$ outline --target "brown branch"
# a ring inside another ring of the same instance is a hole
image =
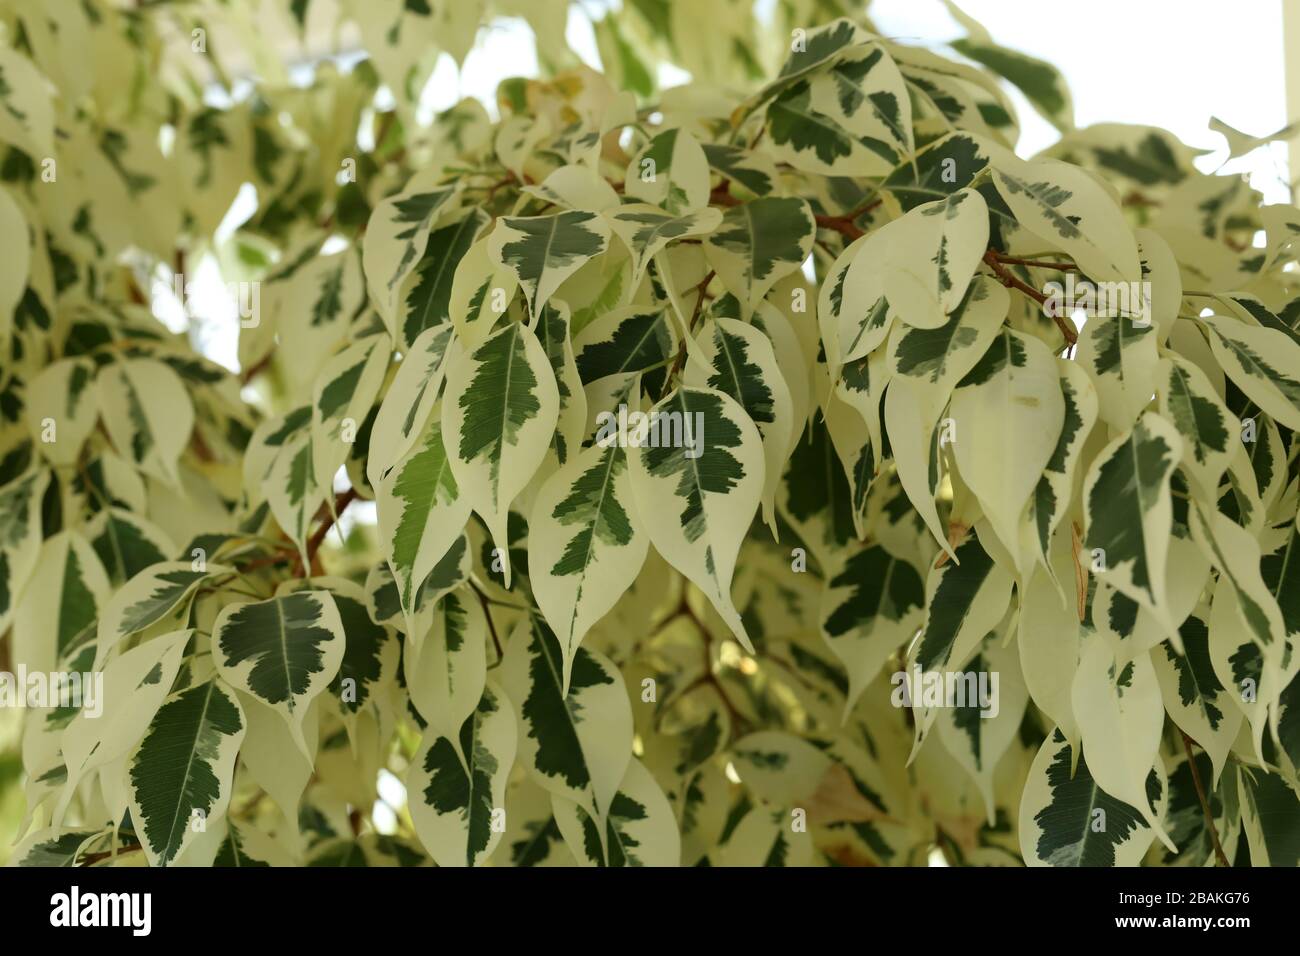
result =
[[[235,567],[241,572],[245,573],[266,566],[292,561],[296,556],[292,551],[285,550],[274,554],[260,556],[242,564],[236,564]]]
[[[815,215],[814,219],[819,228],[828,229],[838,232],[847,239],[852,240],[859,238],[865,234],[863,230],[858,227],[846,216],[835,216]]]
[[[139,305],[147,304],[147,301],[138,283],[133,275],[128,275],[127,283],[127,287],[128,298],[131,303]]]
[[[1047,296],[1043,293],[1029,285],[1016,276],[999,261],[997,253],[990,249],[985,252],[983,260],[1003,285],[1026,295],[1043,307],[1045,314],[1054,312],[1046,308]],[[1069,322],[1062,316],[1050,314],[1068,344],[1072,346],[1077,342],[1077,332]]]
[[[336,521],[351,503],[358,498],[359,494],[355,488],[350,488],[336,497],[332,513],[326,514],[321,524],[308,540],[306,544],[306,554],[307,560],[313,567],[313,573],[315,573],[315,561],[316,555],[330,529],[335,525]],[[301,555],[295,557],[294,574],[301,574],[304,569]]]
[[[1122,199],[1122,205],[1126,206],[1145,207],[1158,207],[1162,205],[1160,201],[1154,200],[1135,190],[1133,190]]]
[[[323,503],[312,518],[325,522],[312,536],[307,543],[309,560],[315,563],[316,553],[335,518],[359,495],[355,489],[350,489],[336,497],[334,508],[332,514]],[[264,567],[284,563],[293,563],[296,574],[302,570],[301,555],[292,549],[288,536],[281,532],[280,536],[283,541],[283,545],[280,550],[264,555],[260,555],[242,563],[237,563],[233,566],[241,574]]]
[[[492,640],[497,653],[497,663],[503,659],[504,653],[494,621],[492,617],[487,596],[476,583],[470,580],[469,585],[478,597],[484,613]]]
[[[1058,271],[1072,271],[1077,270],[1078,266],[1071,262],[1050,261],[1010,256],[995,252],[994,256],[998,262],[1005,264],[1021,265],[1030,267],[1051,269]]]
[[[720,698],[728,712],[732,725],[733,738],[738,738],[743,735],[745,729],[751,726],[750,721],[736,708],[720,678],[714,673],[710,648],[710,633],[704,623],[690,606],[684,591],[679,604],[667,620],[682,616],[686,617],[695,625],[701,636],[704,655],[704,670],[701,675],[673,695],[679,699],[696,687],[704,685],[712,686]]]
[[[1179,731],[1181,736],[1188,761],[1194,786],[1205,820],[1217,860],[1217,866],[1228,868],[1230,865],[1222,846],[1216,829],[1206,793],[1194,757],[1191,738],[1184,732]]]
[[[216,460],[215,456],[202,435],[197,422],[191,433],[191,443],[197,458],[204,463],[210,463]]]
[[[697,298],[692,315],[687,328],[687,336],[693,331],[707,296],[705,290],[716,274],[712,269],[694,288],[697,293]],[[680,372],[686,360],[688,352],[688,341],[683,340],[673,364],[669,371],[659,398],[661,400],[668,394],[676,377]]]
[[[269,367],[273,360],[274,356],[273,351],[241,373],[241,384],[246,385],[259,374]]]
[[[93,853],[85,855],[77,865],[80,867],[87,867],[108,858],[142,850],[141,844],[135,843],[122,846],[112,850]]]
[[[484,197],[484,204],[490,203],[498,190],[516,181],[514,173],[510,172],[506,176],[489,186]]]
[[[1077,615],[1081,623],[1086,620],[1087,610],[1088,576],[1079,558],[1079,554],[1083,547],[1079,528],[1077,523],[1071,522],[1072,548],[1071,553],[1075,576]]]
[[[883,200],[878,198],[867,202],[846,213],[832,216],[824,215],[814,215],[818,228],[829,229],[838,232],[850,241],[865,235],[865,231],[856,225],[856,221],[860,216],[881,205]]]
[[[723,182],[713,189],[710,194],[710,203],[715,205],[730,206],[740,205],[742,201],[730,194],[730,183],[724,179]]]
[[[853,222],[856,218],[881,204],[882,199],[875,199],[847,213],[833,216],[827,215],[815,215],[814,219],[819,228],[837,231],[850,240],[858,238],[866,233]],[[730,183],[725,180],[710,192],[710,204],[728,206],[740,205],[743,201],[730,194]]]

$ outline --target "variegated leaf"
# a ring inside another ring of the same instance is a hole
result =
[[[1073,128],[1073,112],[1070,92],[1059,70],[1050,63],[996,43],[985,29],[975,21],[963,14],[951,0],[946,0],[945,5],[967,32],[967,36],[953,42],[953,48],[963,55],[983,65],[1018,87],[1034,108],[1063,133]]]
[[[1021,528],[1020,541],[1021,573],[1026,575],[1026,562],[1031,555],[1057,581],[1053,562],[1049,556],[1052,536],[1070,508],[1080,476],[1079,468],[1085,443],[1097,420],[1099,403],[1091,378],[1077,364],[1058,357],[1056,361],[1064,407],[1063,424],[1054,449],[1031,495]]]
[[[1183,444],[1172,424],[1150,411],[1103,448],[1090,466],[1083,485],[1085,529],[1083,546],[1091,553],[1085,556],[1101,579],[1161,617],[1167,619],[1166,592],[1167,558],[1172,520],[1170,477],[1181,456]]]
[[[624,189],[625,194],[652,205],[661,207],[674,216],[682,216],[699,212],[709,204],[709,167],[704,153],[695,137],[687,129],[669,129],[657,135],[634,156],[627,170]]]
[[[883,290],[892,310],[911,326],[924,329],[939,328],[962,302],[988,244],[989,218],[987,206],[979,192],[963,188],[944,199],[916,207],[888,226],[887,261],[883,264]]]
[[[587,416],[586,398],[581,377],[575,361],[573,344],[570,332],[570,310],[566,304],[558,300],[554,300],[543,309],[536,327],[537,337],[546,355],[556,384],[559,400],[559,409],[556,427],[551,439],[547,460],[559,466],[566,464],[577,451],[587,432],[586,426]]]
[[[96,367],[89,359],[65,359],[47,366],[28,386],[26,410],[28,424],[34,444],[53,466],[68,466],[74,464],[79,456],[83,445],[97,424],[100,409],[95,379]]]
[[[1300,345],[1279,331],[1238,322],[1219,316],[1206,316],[1199,321],[1208,331],[1211,350],[1235,385],[1281,425],[1291,429],[1300,429]]]
[[[775,529],[775,498],[783,468],[795,436],[793,405],[789,389],[782,375],[771,341],[757,327],[733,319],[719,317],[709,322],[699,333],[700,361],[688,362],[685,378],[687,385],[698,388],[709,388],[724,393],[736,401],[759,430],[763,446],[765,469],[762,503],[764,520]]]
[[[247,693],[273,708],[288,725],[293,741],[305,756],[312,757],[301,729],[310,703],[333,682],[343,657],[346,640],[339,612],[330,594],[325,591],[298,591],[265,601],[237,603],[225,606],[212,626],[213,655],[220,674],[232,687]]]
[[[1083,757],[1073,760],[1070,743],[1055,729],[1044,742],[1033,763],[1020,805],[1019,828],[1021,849],[1027,865],[1064,867],[1137,866],[1155,836],[1138,810],[1099,787]]]
[[[551,215],[522,218],[504,218],[488,237],[488,252],[493,263],[510,268],[525,295],[531,316],[536,320],[546,303],[563,282],[587,262],[607,250],[610,229],[606,221],[595,213],[582,211],[567,211]]]
[[[327,362],[313,385],[311,435],[312,465],[316,487],[331,489],[334,475],[348,457],[349,447],[355,441],[382,384],[391,355],[391,343],[387,335],[381,334],[362,339],[343,350]]]
[[[439,186],[440,170],[432,168],[414,176],[405,189],[376,203],[366,229],[362,259],[368,290],[391,338],[400,339],[399,323],[404,315],[402,291],[404,284],[424,256],[431,228],[451,207],[457,191],[455,186]]]
[[[98,381],[101,410],[105,426],[118,451],[140,470],[175,485],[179,480],[177,468],[179,457],[189,442],[194,423],[193,403],[180,378],[166,365],[153,359],[135,358],[118,362],[101,370]]]
[[[1072,690],[1072,704],[1081,733],[1083,750],[1090,760],[1089,768],[1099,787],[1137,809],[1168,849],[1175,849],[1164,828],[1151,793],[1150,777],[1155,773],[1164,715],[1159,686],[1149,657],[1146,652],[1126,661],[1116,655],[1106,641],[1095,636],[1084,643]]]
[[[665,559],[704,592],[735,635],[748,650],[752,645],[729,593],[738,550],[761,499],[763,483],[762,441],[757,428],[736,401],[712,389],[681,388],[651,409],[647,437],[629,452],[633,493],[638,513],[643,515],[650,540]]]
[[[140,840],[151,865],[164,867],[174,862],[194,841],[201,828],[194,821],[202,820],[202,830],[222,819],[230,800],[235,759],[245,733],[244,715],[232,691],[215,677],[171,695],[154,716],[145,737],[129,758],[130,808]]]
[[[1174,424],[1184,440],[1182,467],[1205,501],[1217,500],[1219,483],[1235,451],[1234,432],[1236,423],[1204,372],[1194,363],[1173,354],[1162,361],[1158,392],[1160,410],[1166,419]]]
[[[412,448],[375,487],[378,524],[386,558],[393,575],[401,608],[409,618],[415,607],[417,591],[430,571],[450,549],[460,534],[471,514],[470,498],[461,491],[453,472],[451,457],[445,443],[441,416],[435,408],[428,417]]]
[[[1210,757],[1213,767],[1212,789],[1216,787],[1242,722],[1242,712],[1229,698],[1226,690],[1216,675],[1211,659],[1208,623],[1192,615],[1178,628],[1182,650],[1175,649],[1169,641],[1162,644],[1150,654],[1166,711],[1181,730],[1197,742]]]
[[[380,406],[370,433],[367,467],[367,478],[372,487],[377,489],[391,468],[405,457],[423,434],[440,393],[447,365],[460,354],[460,344],[455,340],[452,326],[444,324],[424,330],[406,352]]]
[[[36,566],[41,547],[42,533],[41,503],[50,479],[49,470],[34,470],[0,487],[0,629],[7,630],[21,593]]]
[[[193,636],[193,630],[186,629],[150,640],[112,659],[104,669],[99,713],[84,707],[63,732],[60,743],[68,773],[63,792],[54,811],[55,820],[61,819],[81,780],[88,772],[122,758],[139,743],[172,688],[187,644]]]
[[[560,395],[546,354],[533,332],[521,323],[511,323],[494,333],[483,344],[460,359],[448,371],[441,421],[452,473],[463,497],[486,522],[497,549],[507,549],[506,520],[508,508],[544,459],[557,424]],[[504,583],[510,585],[510,562],[504,562]]]
[[[953,453],[962,479],[980,500],[981,507],[1004,547],[1015,553],[1018,548],[1021,515],[1055,451],[1064,425],[1065,405],[1059,385],[1059,372],[1049,348],[1038,339],[1006,328],[954,391],[951,404]]]
[[[655,779],[640,761],[633,757],[606,814],[604,829],[579,804],[556,795],[552,798],[557,825],[577,860],[586,865],[617,867],[679,866],[681,858],[681,841],[672,807]]]
[[[924,672],[941,671],[964,664],[979,643],[1001,620],[1010,601],[1013,579],[983,548],[977,535],[970,532],[955,549],[956,559],[949,559],[928,573],[925,591],[925,618],[916,648],[915,663]]]
[[[633,258],[633,285],[638,285],[651,260],[671,242],[680,239],[710,234],[722,223],[722,212],[712,208],[704,208],[681,215],[675,215],[649,204],[632,204],[622,206],[607,215],[613,231],[627,247]]]
[[[404,282],[402,299],[399,306],[398,325],[402,334],[398,340],[403,350],[411,348],[426,331],[450,322],[453,283],[459,265],[479,234],[490,220],[482,210],[474,209],[456,221],[430,231],[421,259]]]
[[[1078,347],[1078,363],[1090,372],[1099,398],[1101,418],[1115,430],[1127,430],[1147,406],[1161,382],[1156,329],[1149,323],[1121,315],[1092,317],[1081,332]]]
[[[728,208],[719,227],[706,238],[704,246],[707,258],[725,287],[736,296],[742,307],[742,318],[746,318],[778,280],[799,268],[811,253],[815,236],[815,224],[808,204],[802,199],[767,197]]]
[[[462,588],[441,597],[431,610],[429,626],[409,634],[405,649],[404,666],[406,682],[413,704],[428,723],[432,732],[454,739],[481,700],[487,672],[486,644],[488,632],[484,610],[469,589]]]
[[[505,313],[518,288],[519,282],[511,265],[498,263],[490,251],[494,234],[505,228],[499,221],[492,232],[475,241],[459,261],[453,278],[448,309],[458,339],[465,348],[476,347],[490,334],[498,321]]]
[[[1020,224],[1048,245],[1071,256],[1083,271],[1094,281],[1137,282],[1142,278],[1136,241],[1119,207],[1101,185],[1082,170],[1059,161],[1014,162],[1003,159],[994,168],[993,179],[1000,194]]]
[[[849,681],[845,704],[845,715],[851,711],[864,690],[876,677],[890,655],[906,645],[916,633],[923,620],[924,586],[920,575],[910,564],[895,557],[879,544],[873,544],[850,553],[834,576],[828,578],[821,598],[820,625],[823,638],[843,666]]]
[[[135,576],[116,592],[99,615],[97,630],[98,653],[97,666],[102,663],[124,638],[167,620],[177,606],[189,601],[200,584],[214,577],[231,573],[232,569],[221,564],[193,562],[167,562],[151,566]]]
[[[111,582],[91,543],[78,531],[62,531],[44,540],[37,561],[47,571],[32,577],[18,599],[13,617],[11,646],[13,659],[33,671],[49,672],[61,669],[58,665],[70,659],[73,654],[95,646],[98,634],[97,620],[105,614],[114,596]],[[104,648],[89,655],[92,660],[108,651]]]
[[[411,818],[421,842],[440,866],[475,866],[486,862],[500,841],[504,830],[506,781],[514,762],[517,742],[516,722],[512,704],[500,689],[489,683],[471,713],[452,737],[432,728],[428,729],[411,763],[405,784],[411,797]]]
[[[618,668],[604,656],[581,647],[576,651],[567,694],[564,689],[562,652],[556,636],[539,616],[532,615],[517,626],[507,647],[500,677],[503,689],[516,706],[519,719],[519,755],[533,780],[551,794],[573,801],[598,820],[607,818],[632,755],[632,716],[626,690]]]
[[[964,666],[958,677],[960,690],[954,706],[940,709],[936,721],[939,738],[945,748],[975,782],[984,800],[989,825],[995,825],[997,814],[994,774],[1018,733],[1029,698],[1016,648],[1005,646],[998,631],[993,631],[985,638],[978,652]]]
[[[543,484],[535,500],[529,526],[529,576],[537,601],[558,640],[562,655],[562,686],[568,688],[577,649],[588,630],[610,610],[640,573],[650,541],[634,506],[627,450],[612,442],[606,446],[595,444],[582,450]]]

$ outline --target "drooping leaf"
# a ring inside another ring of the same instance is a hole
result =
[[[710,263],[727,289],[735,295],[742,307],[742,318],[746,318],[779,279],[797,269],[811,253],[815,235],[815,222],[805,200],[767,197],[728,208],[719,227],[706,237],[704,249]]]
[[[651,542],[662,556],[704,592],[742,644],[752,646],[729,592],[738,549],[761,498],[763,483],[762,441],[758,430],[736,401],[713,389],[681,388],[651,409],[646,440],[629,451],[632,490],[638,512],[662,517],[646,524]]]
[[[1052,731],[1035,758],[1020,806],[1020,842],[1026,863],[1031,866],[1136,866],[1154,838],[1141,813],[1132,806],[1106,792],[1095,781],[1084,758],[1079,759],[1076,767],[1071,756],[1071,746],[1058,731]]]
[[[587,865],[618,867],[679,866],[681,851],[680,838],[671,805],[653,776],[637,759],[633,758],[628,764],[626,773],[611,803],[603,828],[580,805],[557,795],[552,797],[557,824],[576,859]]]
[[[375,206],[366,229],[362,260],[370,297],[383,319],[390,338],[401,339],[399,324],[404,314],[402,291],[405,281],[417,267],[425,251],[431,228],[450,208],[457,190],[452,186],[438,186],[435,169],[413,176],[404,190],[380,201]]]
[[[1151,411],[1103,448],[1089,468],[1083,485],[1085,528],[1083,546],[1091,552],[1091,563],[1102,579],[1158,615],[1166,615],[1167,559],[1172,519],[1170,477],[1181,455],[1183,444],[1172,425]]]
[[[431,728],[427,731],[411,763],[406,783],[411,797],[411,818],[421,842],[440,866],[476,866],[485,862],[501,840],[505,809],[505,785],[517,751],[516,723],[511,702],[500,689],[488,684],[472,713],[465,719],[454,741]]]
[[[234,695],[220,680],[212,679],[174,694],[158,709],[145,736],[129,760],[130,808],[142,844],[152,866],[172,864],[194,840],[200,829],[195,820],[203,820],[203,828],[219,821],[225,813],[231,796],[235,758],[246,730],[242,711]]]
[[[212,627],[213,656],[221,676],[233,687],[247,693],[273,708],[288,723],[293,741],[304,754],[311,756],[301,729],[311,701],[329,686],[340,666],[346,641],[339,612],[330,593],[323,591],[299,591],[265,601],[238,603],[224,607]]]
[[[385,554],[397,586],[397,594],[402,610],[409,615],[414,611],[417,590],[429,572],[450,549],[469,519],[472,507],[469,496],[463,493],[454,475],[451,457],[445,443],[442,420],[435,407],[428,417],[413,446],[375,486],[378,523]]]
[[[512,634],[501,670],[502,688],[515,704],[520,722],[519,756],[533,780],[548,792],[576,803],[599,821],[609,813],[631,756],[632,717],[625,687],[617,668],[604,656],[581,647],[576,650],[567,693],[564,688],[561,646],[552,631],[537,615],[530,615]]]
[[[608,223],[593,212],[568,211],[551,215],[523,218],[505,218],[488,237],[488,250],[493,262],[511,269],[524,293],[531,314],[536,321],[546,303],[563,282],[592,258],[606,251],[610,232]]]
[[[462,496],[487,524],[497,548],[507,548],[506,523],[507,509],[544,459],[560,413],[558,388],[545,352],[532,331],[520,323],[510,323],[448,369],[446,394],[442,406],[441,422],[452,474]],[[504,584],[510,586],[510,563],[504,565]]]

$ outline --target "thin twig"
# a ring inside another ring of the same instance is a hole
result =
[[[818,228],[836,231],[851,240],[862,236],[866,233],[853,222],[857,217],[882,204],[882,199],[875,199],[847,213],[833,216],[816,214],[814,218]],[[713,189],[710,194],[710,203],[728,207],[742,204],[742,200],[730,194],[730,183],[724,180],[721,184]]]
[[[666,377],[664,385],[659,397],[661,401],[669,393],[676,378],[685,363],[688,352],[688,341],[683,340],[675,360]],[[716,272],[712,270],[693,288],[697,293],[697,299],[687,329],[687,337],[693,332],[704,302],[706,298],[706,288],[715,276]]]
[[[485,204],[490,203],[498,190],[516,181],[515,173],[511,172],[504,177],[489,186],[486,192],[484,199]]]
[[[990,249],[985,252],[983,259],[1001,283],[1006,287],[1017,290],[1031,298],[1043,308],[1045,313],[1050,314],[1068,344],[1072,346],[1077,342],[1077,332],[1065,318],[1046,308],[1047,296],[1043,293],[1029,285],[1011,272],[998,258],[997,253]]]
[[[85,867],[90,866],[105,859],[141,850],[142,846],[137,843],[124,845],[111,850],[93,853],[85,855],[77,865],[80,867]]]
[[[241,373],[241,384],[246,385],[273,363],[274,353],[273,351]]]
[[[1087,613],[1088,577],[1079,556],[1083,546],[1080,531],[1078,524],[1071,522],[1072,547],[1071,552],[1075,576],[1077,615],[1081,623],[1085,621]]]
[[[718,675],[714,673],[710,651],[710,634],[703,621],[697,616],[683,593],[678,607],[668,620],[682,615],[692,621],[701,635],[704,655],[704,672],[675,695],[679,699],[698,685],[712,685],[728,712],[732,725],[733,736],[738,738],[743,735],[744,729],[750,726],[749,720],[736,708]]]
[[[1213,817],[1194,756],[1192,748],[1193,740],[1185,733],[1180,730],[1190,769],[1194,787],[1203,812],[1206,824],[1216,856],[1218,866],[1228,868],[1230,864],[1222,847],[1214,822]]]
[[[1030,267],[1050,269],[1057,271],[1075,271],[1078,267],[1073,262],[1051,261],[1030,258],[1009,256],[995,252],[994,257],[1003,264],[1021,265]]]
[[[471,588],[477,595],[485,615],[492,640],[497,653],[497,662],[501,661],[504,655],[502,647],[489,606],[489,599],[483,590],[471,579],[468,582]]]
[[[334,526],[337,520],[347,508],[359,495],[355,488],[350,488],[336,497],[332,513],[326,514],[321,524],[308,540],[306,544],[306,556],[309,564],[314,564],[316,555],[330,529]],[[295,561],[295,574],[303,573],[304,569],[300,555]]]
[[[198,459],[205,463],[210,463],[216,460],[214,455],[201,433],[197,422],[191,433],[191,444]]]
[[[882,204],[883,199],[877,198],[864,203],[858,207],[846,213],[834,216],[819,215],[813,216],[818,227],[837,231],[850,240],[859,238],[865,234],[864,230],[857,226],[855,221],[860,216]]]
[[[726,179],[710,192],[710,203],[716,205],[729,206],[733,206],[741,204],[741,200],[730,194],[730,183]]]

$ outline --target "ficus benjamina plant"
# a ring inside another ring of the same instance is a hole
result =
[[[592,18],[603,75],[564,46],[567,3],[490,0],[140,3],[0,0],[0,726],[4,852],[15,865],[788,866],[823,865],[1295,865],[1300,854],[1300,468],[1300,209],[1266,204],[1242,177],[1200,172],[1195,151],[1157,127],[1073,124],[1070,94],[1052,64],[1006,48],[953,6],[965,36],[939,51],[882,36],[861,4],[787,0],[762,17],[734,0],[632,0]],[[438,113],[420,103],[440,54],[460,62],[496,15],[523,15],[535,30],[541,78],[506,79],[490,107],[469,97]],[[1061,134],[1042,155],[1019,157],[1013,85]],[[322,36],[353,37],[343,55],[292,64],[288,48]],[[1234,156],[1263,143],[1221,125]],[[660,88],[663,63],[689,72],[690,83]]]

